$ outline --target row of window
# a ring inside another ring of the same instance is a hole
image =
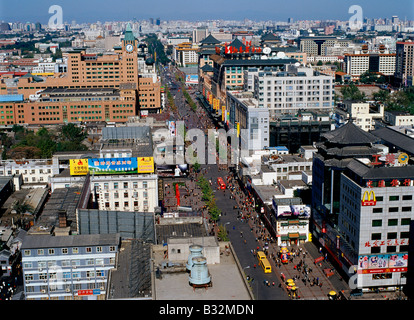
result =
[[[37,249],[37,255],[39,256],[46,255],[55,255],[56,253],[61,254],[69,254],[69,250],[72,254],[79,254],[80,252],[78,247],[75,247],[71,248],[66,248],[56,249],[52,248],[46,249]],[[95,246],[95,253],[99,253],[103,252],[103,248],[101,246],[97,246],[96,248]],[[32,250],[24,250],[24,256],[31,256],[32,252]],[[93,253],[93,248],[91,247],[86,247],[85,250],[86,253]],[[116,251],[116,247],[114,246],[110,246],[109,248],[109,252],[114,252]]]
[[[383,225],[383,220],[381,219],[375,219],[373,220],[372,221],[372,227],[382,227]],[[409,226],[411,221],[411,218],[401,218],[400,225],[403,226]],[[398,219],[394,218],[396,219],[388,219],[387,224],[389,226],[398,226]]]
[[[82,272],[78,271],[70,272],[63,272],[62,274],[62,278],[63,280],[72,279],[78,279],[82,278],[82,274],[83,272],[83,277],[90,278],[101,278],[105,277],[105,271],[103,270],[89,270],[91,271],[86,271]],[[49,279],[54,280],[58,280],[58,273],[56,272],[51,272],[47,273],[46,272],[42,273],[39,273],[37,277],[33,274],[28,273],[24,275],[26,281],[40,280],[47,280]]]

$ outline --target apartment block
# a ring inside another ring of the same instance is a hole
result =
[[[21,249],[24,286],[24,292],[26,300],[104,300],[108,289],[107,284],[109,271],[116,267],[116,258],[120,244],[120,238],[118,234],[55,236],[48,234],[28,234],[24,237]]]
[[[319,110],[329,111],[333,109],[334,85],[334,81],[333,77],[325,75],[308,68],[300,67],[293,65],[287,65],[285,71],[253,71],[254,95],[258,102],[258,107],[265,107],[269,109],[271,118],[284,114],[296,113],[300,110],[306,111]]]

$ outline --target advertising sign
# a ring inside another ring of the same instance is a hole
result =
[[[361,205],[364,206],[375,206],[376,204],[376,199],[375,194],[373,190],[369,191],[365,191],[362,198]]]
[[[87,174],[89,169],[88,166],[88,159],[70,159],[70,175],[85,175]]]
[[[198,75],[188,75],[187,74],[185,83],[188,84],[198,84]]]
[[[137,158],[132,158],[126,157],[128,158],[100,158],[88,159],[89,170],[91,174],[124,174],[137,173],[138,171]]]
[[[187,164],[184,164],[180,165],[157,165],[157,174],[160,176],[186,176],[188,173],[188,166]]]
[[[138,173],[153,173],[154,171],[154,161],[153,157],[139,157],[138,159],[137,157],[138,169]]]
[[[407,271],[408,261],[408,253],[396,253],[394,254],[389,254],[367,255],[363,255],[359,256],[358,263],[358,273],[366,274],[371,273],[384,273],[399,272],[403,272]]]
[[[175,121],[169,121],[168,124],[169,129],[171,136],[176,136],[176,125]]]

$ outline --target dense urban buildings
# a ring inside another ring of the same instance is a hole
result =
[[[394,15],[384,18],[363,18],[357,29],[347,20],[300,20],[290,17],[282,21],[225,20],[217,19],[202,21],[168,20],[155,13],[157,18],[81,23],[74,21],[57,26],[35,22],[0,22],[0,136],[1,144],[0,179],[0,298],[20,300],[235,300],[243,308],[242,300],[360,300],[410,299],[412,247],[414,156],[413,54],[414,22]]]

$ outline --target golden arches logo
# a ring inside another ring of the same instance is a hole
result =
[[[363,195],[362,200],[361,202],[362,206],[375,206],[376,204],[376,199],[375,194],[373,190],[369,191],[365,191]]]

